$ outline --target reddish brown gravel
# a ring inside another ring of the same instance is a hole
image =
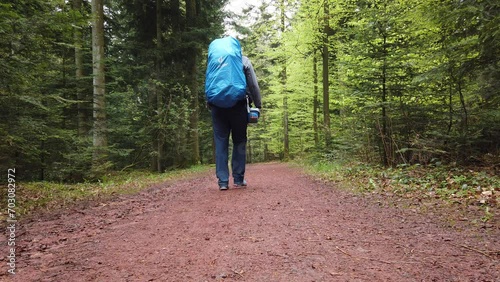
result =
[[[247,166],[248,187],[219,192],[213,172],[185,180],[160,184],[136,195],[117,197],[111,200],[89,203],[39,216],[19,224],[16,275],[9,275],[5,263],[0,277],[2,281],[238,281],[500,281],[499,256],[500,240],[498,227],[456,230],[446,226],[435,216],[423,215],[409,209],[401,209],[315,181],[301,173],[299,169],[283,164],[272,163]],[[6,241],[2,239],[1,245],[6,249]]]

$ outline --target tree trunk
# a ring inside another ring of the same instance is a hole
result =
[[[181,30],[181,25],[182,21],[181,16],[180,1],[178,0],[171,0],[170,4],[171,10],[169,16],[171,20],[172,24],[172,29],[175,34]]]
[[[448,92],[448,121],[447,134],[448,136],[451,132],[451,131],[453,124],[453,114],[454,116],[453,107],[453,88],[450,82],[448,85],[449,94]],[[447,144],[446,138],[445,140],[445,144]],[[451,73],[451,70],[448,71]]]
[[[94,121],[93,126],[93,168],[100,171],[99,166],[105,163],[107,157],[106,156],[107,138],[106,133],[107,129],[106,124],[105,86],[104,51],[104,23],[103,0],[93,0],[92,3],[92,46],[93,68],[93,117]]]
[[[265,161],[269,161],[270,160],[270,156],[268,146],[266,142],[264,145],[264,159]]]
[[[157,87],[153,78],[149,82],[148,93],[148,115],[152,121],[152,127],[150,139],[151,143],[151,147],[152,153],[150,161],[150,167],[151,171],[159,171],[158,164],[158,132],[159,130],[158,125],[157,108],[156,102],[157,100],[156,95],[156,91]]]
[[[288,101],[287,92],[285,88],[284,90],[283,105],[283,112],[284,110],[283,116],[284,136],[283,144],[284,148],[284,160],[288,160],[289,158],[289,128],[288,107]],[[284,74],[286,77],[286,68],[283,70],[285,74]]]
[[[391,145],[390,138],[388,138],[387,119],[386,107],[387,97],[387,68],[386,64],[387,64],[385,56],[387,55],[387,48],[386,44],[387,42],[387,38],[384,33],[383,38],[383,57],[384,55],[382,70],[382,107],[381,111],[382,119],[382,127],[381,136],[383,151],[383,160],[384,166],[388,166],[390,159],[389,154],[390,156],[390,147]]]
[[[78,15],[74,24],[74,34],[73,32],[75,48],[74,46],[75,58],[75,67],[76,89],[76,100],[78,101],[77,108],[77,130],[78,136],[82,137],[86,135],[87,131],[85,106],[87,102],[85,98],[83,82],[84,78],[84,73],[82,45],[83,43],[81,28],[82,28],[79,23],[80,19]],[[79,15],[81,12],[82,0],[73,0],[72,7],[75,13]]]
[[[156,147],[157,152],[156,157],[156,170],[161,173],[163,170],[162,162],[164,153],[163,146],[165,137],[163,133],[163,126],[161,123],[164,119],[162,118],[165,111],[162,109],[163,105],[163,95],[161,87],[156,82],[155,87],[155,92],[157,108],[158,122],[158,133],[156,137],[157,138]],[[161,70],[162,72],[161,64],[162,58],[161,54],[162,46],[162,37],[161,24],[162,20],[161,9],[162,0],[156,0],[156,27],[157,45],[155,66],[156,72],[156,78],[157,82],[161,80]]]
[[[282,61],[282,65],[281,80],[283,95],[283,128],[284,132],[283,149],[283,154],[284,160],[289,160],[289,129],[288,106],[288,96],[286,87],[287,79],[287,69],[286,67],[287,61],[285,56]],[[281,31],[283,35],[286,29],[285,22],[285,5],[284,0],[280,0],[281,22]]]
[[[468,114],[467,107],[465,101],[464,95],[462,89],[462,79],[461,76],[457,82],[457,88],[459,95],[460,100],[460,104],[462,108],[463,112],[461,125],[461,131],[462,135],[466,136],[468,129]]]
[[[198,81],[197,76],[198,72],[197,65],[197,56],[198,58],[196,47],[192,47],[190,52],[190,57],[188,63],[189,82],[189,86],[191,94],[191,106],[192,112],[190,118],[190,131],[191,155],[192,153],[191,162],[194,164],[199,164],[200,162],[199,125],[199,110],[198,87]],[[194,0],[186,0],[186,16],[188,27],[196,27],[197,7],[197,2]]]
[[[199,131],[199,105],[198,92],[197,73],[196,56],[193,56],[193,61],[191,65],[192,75],[192,79],[190,87],[192,95],[192,112],[190,120],[191,135],[191,139],[192,163],[195,164],[200,164],[200,154]]]
[[[319,90],[318,87],[318,80],[317,61],[316,52],[315,50],[313,57],[313,76],[314,90],[313,111],[313,122],[314,136],[315,148],[318,148],[319,144],[318,122],[318,110],[319,106],[318,95]]]
[[[330,30],[329,23],[329,1],[324,1],[324,20],[323,43],[323,48],[322,52],[323,60],[323,115],[324,119],[323,123],[324,127],[326,149],[329,150],[331,149],[331,141],[330,120],[329,97],[329,40],[328,35]]]

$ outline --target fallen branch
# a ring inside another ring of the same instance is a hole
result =
[[[232,270],[233,273],[239,275],[242,279],[243,277],[244,279],[243,274],[245,271],[244,270],[238,271],[237,271],[233,269]]]
[[[336,245],[336,249],[343,253],[344,254],[349,256],[357,260],[362,259],[368,260],[375,261],[387,264],[393,264],[397,262],[394,262],[388,261],[377,259],[366,257],[362,257],[354,256],[348,253],[337,246]],[[404,263],[406,262],[401,262]]]
[[[500,255],[500,251],[486,251],[486,253],[491,253],[489,254],[498,255],[496,256]]]
[[[479,250],[469,246],[462,244],[460,245],[449,242],[452,246],[453,245],[457,247],[460,247],[476,252],[485,256],[493,260],[497,260],[498,259],[494,257],[488,254],[488,253],[492,253],[488,251],[485,251]],[[499,253],[497,250],[496,252],[491,252],[497,254]]]
[[[343,253],[343,254],[348,255],[348,256],[353,257],[352,255],[343,250],[337,246],[336,245],[336,249]]]

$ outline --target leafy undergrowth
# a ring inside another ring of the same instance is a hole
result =
[[[477,223],[493,222],[499,206],[497,198],[500,194],[500,177],[493,171],[489,172],[482,169],[465,168],[446,166],[425,166],[416,165],[393,168],[385,168],[363,164],[340,164],[325,162],[318,162],[308,165],[308,172],[325,181],[332,182],[338,187],[360,193],[381,195],[387,198],[403,200],[398,202],[408,207],[417,208],[422,211],[429,210],[429,207],[440,208],[448,208],[459,213],[463,219]],[[473,216],[471,211],[475,212]]]
[[[191,176],[208,170],[211,166],[196,166],[188,169],[173,171],[159,174],[146,171],[117,172],[108,174],[102,178],[100,182],[92,182],[72,184],[49,182],[16,182],[15,207],[11,210],[15,211],[15,215],[18,220],[23,217],[39,212],[37,211],[53,210],[75,202],[100,198],[104,198],[116,195],[133,194],[145,189],[155,184]],[[7,213],[5,209],[0,216],[0,220],[5,223]],[[6,202],[6,199],[1,199],[2,202]]]

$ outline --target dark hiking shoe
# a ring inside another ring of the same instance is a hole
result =
[[[224,191],[224,190],[228,190],[228,186],[226,185],[221,185],[220,187],[219,185],[219,190]]]
[[[241,182],[235,183],[234,186],[237,187],[246,187],[247,185],[247,184],[246,180],[244,180]]]

